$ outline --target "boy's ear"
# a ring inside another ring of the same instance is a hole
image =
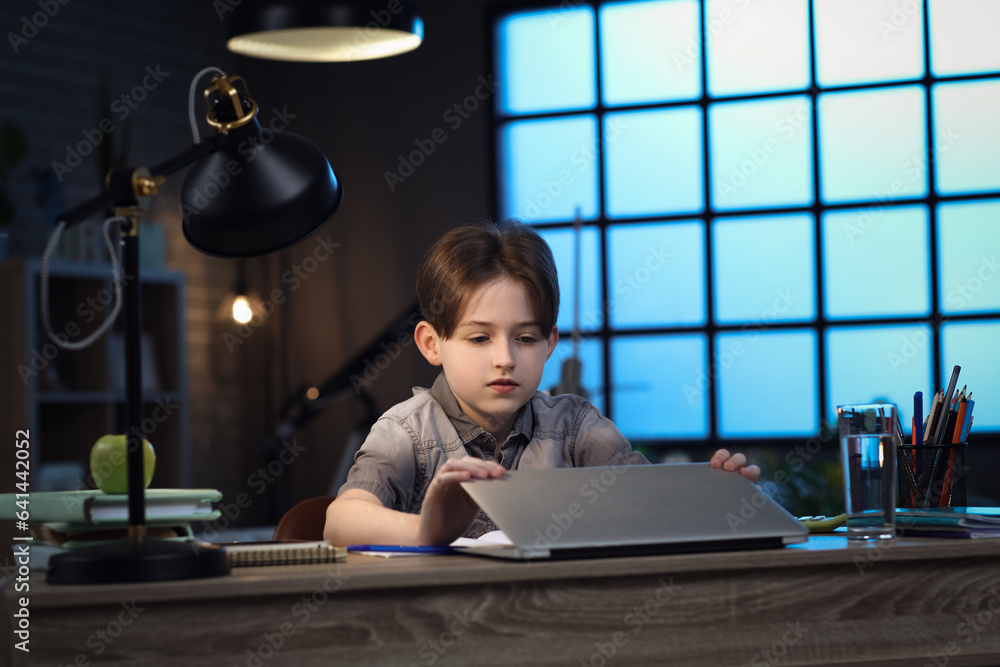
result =
[[[559,339],[558,328],[554,325],[552,331],[547,341],[548,349],[546,357],[546,362],[550,358],[557,344]]]
[[[434,366],[438,366],[442,365],[440,357],[440,338],[432,325],[426,321],[420,321],[416,326],[414,333],[414,339],[418,348],[427,361]]]

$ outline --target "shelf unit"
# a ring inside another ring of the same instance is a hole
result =
[[[0,262],[0,285],[9,300],[6,310],[8,319],[0,328],[0,350],[7,373],[0,383],[5,426],[8,439],[19,429],[30,430],[30,478],[37,481],[42,466],[59,462],[80,462],[88,472],[90,447],[104,433],[125,433],[126,422],[124,386],[123,313],[110,331],[81,351],[59,349],[46,335],[40,312],[40,260],[19,259]],[[153,487],[190,487],[191,471],[189,463],[189,412],[184,315],[186,282],[181,272],[145,270],[141,272],[143,309],[143,337],[148,340],[148,354],[143,355],[144,407],[143,435],[152,443],[158,457]],[[109,264],[51,263],[49,284],[50,316],[53,330],[77,342],[100,326],[115,304]],[[13,467],[13,449],[0,464],[0,470]],[[155,387],[147,382],[157,378]]]

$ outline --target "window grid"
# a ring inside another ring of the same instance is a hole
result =
[[[813,204],[811,208],[814,228],[815,270],[816,330],[817,334],[816,339],[817,353],[816,358],[817,396],[821,429],[826,415],[828,380],[826,358],[827,353],[826,334],[826,307],[824,285],[824,248],[822,230],[822,200],[820,196],[822,181],[820,147],[821,131],[819,121],[819,112],[817,80],[817,57],[814,2],[809,0],[807,4],[811,87],[808,92],[811,106],[813,178]]]
[[[700,0],[699,5],[701,36],[699,42],[699,63],[701,76],[702,94],[698,102],[702,110],[703,194],[705,249],[706,319],[706,324],[703,328],[706,338],[707,365],[706,384],[708,435],[709,440],[717,439],[720,418],[718,404],[719,391],[717,386],[718,370],[716,350],[716,342],[719,330],[715,321],[715,292],[714,277],[715,273],[714,250],[711,217],[707,214],[712,211],[711,201],[712,195],[711,170],[712,166],[708,79],[706,66],[708,42],[706,27],[706,1]]]
[[[930,30],[929,1],[922,2],[923,17],[924,63],[924,104],[926,123],[925,127],[929,165],[927,172],[927,193],[924,199],[928,206],[928,239],[930,246],[929,260],[930,264],[929,272],[931,293],[931,315],[930,319],[932,364],[932,387],[939,387],[942,382],[942,363],[940,326],[941,320],[937,317],[941,313],[939,295],[938,272],[939,268],[937,234],[937,206],[940,201],[936,186],[936,170],[931,167],[935,153],[932,93],[933,78],[931,65],[932,49]]]
[[[934,84],[1000,79],[1000,71],[939,76],[933,74],[929,0],[922,1],[924,75],[914,79],[827,86],[818,86],[814,0],[807,0],[811,84],[808,88],[732,95],[711,96],[707,80],[708,34],[706,0],[698,0],[701,36],[697,64],[702,86],[699,98],[605,106],[603,99],[600,7],[611,2],[580,0],[569,3],[547,0],[511,4],[491,10],[491,34],[502,19],[527,10],[562,10],[585,7],[593,8],[596,96],[593,108],[505,114],[492,107],[494,137],[498,137],[508,123],[592,114],[597,120],[596,144],[598,158],[597,217],[582,224],[597,228],[599,235],[599,277],[604,313],[600,327],[582,337],[600,339],[603,359],[603,384],[606,394],[606,416],[615,419],[611,341],[634,336],[703,334],[706,340],[708,437],[698,439],[669,437],[652,441],[632,438],[638,444],[700,445],[719,440],[734,446],[787,439],[773,436],[720,438],[716,342],[720,334],[754,331],[754,324],[717,324],[715,316],[714,256],[712,221],[732,217],[807,214],[813,216],[815,264],[814,296],[816,314],[812,321],[768,322],[762,331],[773,332],[811,330],[816,334],[816,395],[820,432],[828,427],[828,393],[826,333],[833,328],[872,327],[887,325],[927,324],[930,328],[932,389],[943,387],[941,324],[967,321],[999,322],[997,314],[963,313],[943,314],[940,301],[937,206],[949,202],[1000,201],[1000,191],[942,194],[936,192],[935,147],[932,94]],[[824,93],[891,89],[915,84],[922,87],[927,147],[927,195],[843,202],[824,202],[821,197],[819,98]],[[823,214],[833,211],[923,205],[928,208],[929,266],[931,313],[926,317],[898,316],[827,320],[825,306]],[[812,129],[813,204],[716,210],[712,206],[710,108],[716,103],[764,100],[804,95],[809,97]],[[703,211],[607,218],[604,119],[607,114],[695,106],[702,110],[702,152]],[[707,320],[703,326],[611,327],[608,230],[619,225],[689,221],[702,220],[705,246],[704,277]],[[502,183],[495,176],[494,211],[501,211]],[[573,228],[573,220],[539,223],[546,229]],[[494,165],[500,165],[501,147],[496,139],[492,143]],[[494,44],[490,51],[494,58],[497,51]]]

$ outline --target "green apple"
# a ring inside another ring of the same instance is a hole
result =
[[[90,456],[90,471],[99,489],[106,493],[127,493],[128,489],[127,460],[127,435],[104,435],[93,445]],[[149,440],[143,439],[144,488],[148,488],[154,473],[156,458],[154,450]]]

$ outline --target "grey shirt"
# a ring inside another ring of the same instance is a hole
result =
[[[362,489],[375,495],[386,508],[419,514],[429,484],[437,470],[449,458],[459,458],[467,455],[498,462],[508,470],[639,464],[649,463],[640,453],[632,451],[628,440],[589,401],[574,395],[551,396],[538,392],[522,407],[506,440],[498,445],[494,437],[462,412],[442,372],[430,389],[414,388],[414,396],[390,409],[378,419],[357,455],[346,482],[339,490]],[[497,528],[481,510],[465,536],[476,537]]]

